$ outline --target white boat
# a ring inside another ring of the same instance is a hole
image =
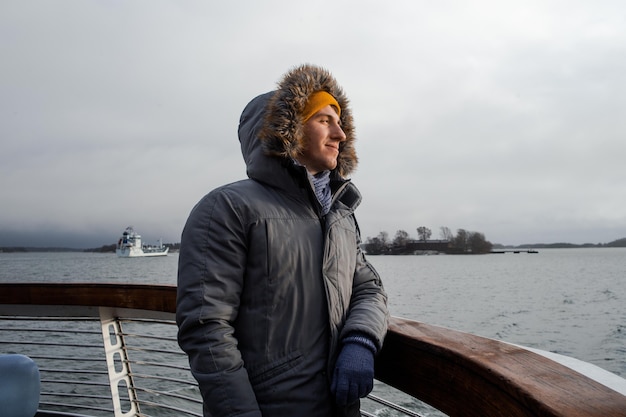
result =
[[[159,240],[159,244],[154,246],[152,245],[143,245],[142,243],[141,236],[135,232],[132,226],[126,228],[118,242],[116,248],[116,253],[118,257],[146,257],[165,256],[168,254],[169,248],[163,245],[161,240]]]

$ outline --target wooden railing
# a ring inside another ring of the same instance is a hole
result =
[[[517,346],[482,337],[400,318],[392,318],[385,344],[376,362],[376,378],[381,381],[433,406],[450,416],[480,417],[499,416],[594,417],[626,417],[626,396],[619,393],[571,369],[543,356]],[[114,315],[128,309],[135,310],[162,313],[171,319],[176,307],[176,288],[172,286],[116,284],[0,284],[0,314],[6,315],[8,311],[27,310],[34,307],[50,306],[46,314],[72,315],[72,306],[106,308]]]
[[[626,416],[626,396],[619,393],[567,367],[538,354],[514,345],[465,333],[402,319],[394,318],[391,323],[384,347],[376,363],[376,378],[430,404],[450,416],[483,417],[493,416],[608,417]]]

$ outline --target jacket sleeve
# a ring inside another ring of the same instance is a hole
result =
[[[387,304],[387,296],[381,279],[377,271],[366,259],[360,247],[361,239],[357,224],[356,263],[353,279],[353,288],[347,320],[342,330],[340,340],[351,334],[360,334],[368,336],[375,344],[377,351],[381,350],[387,330],[389,319],[389,314]]]
[[[177,304],[178,341],[181,348],[187,353],[192,373],[199,384],[204,403],[205,415],[207,410],[213,417],[231,416],[262,417],[238,348],[233,325],[237,316],[246,262],[246,247],[245,228],[237,214],[237,208],[224,190],[218,189],[209,194],[194,207],[183,230],[179,258]]]

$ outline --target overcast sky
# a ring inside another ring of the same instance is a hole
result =
[[[352,102],[360,164],[352,178],[364,196],[357,213],[364,240],[386,230],[392,238],[399,229],[416,238],[419,225],[429,227],[438,239],[440,227],[482,232],[492,243],[605,243],[626,236],[626,2],[616,1],[366,1],[171,1],[5,0],[0,3],[0,245],[94,247],[116,242],[125,227],[132,224],[147,242],[177,242],[192,205],[213,188],[246,177],[237,136],[237,124],[242,109],[252,97],[273,89],[283,73],[302,62],[324,66],[334,74]]]

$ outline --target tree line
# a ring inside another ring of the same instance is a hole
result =
[[[430,251],[443,252],[449,254],[482,254],[491,252],[493,246],[491,242],[487,241],[484,234],[479,232],[468,231],[464,229],[458,229],[454,235],[449,228],[444,226],[440,227],[440,240],[431,240],[432,230],[424,226],[416,228],[418,239],[411,239],[406,231],[402,230],[398,230],[393,239],[389,239],[389,234],[385,231],[380,232],[375,238],[368,237],[366,241],[362,246],[364,251],[368,254],[374,255],[385,254],[413,254]]]

